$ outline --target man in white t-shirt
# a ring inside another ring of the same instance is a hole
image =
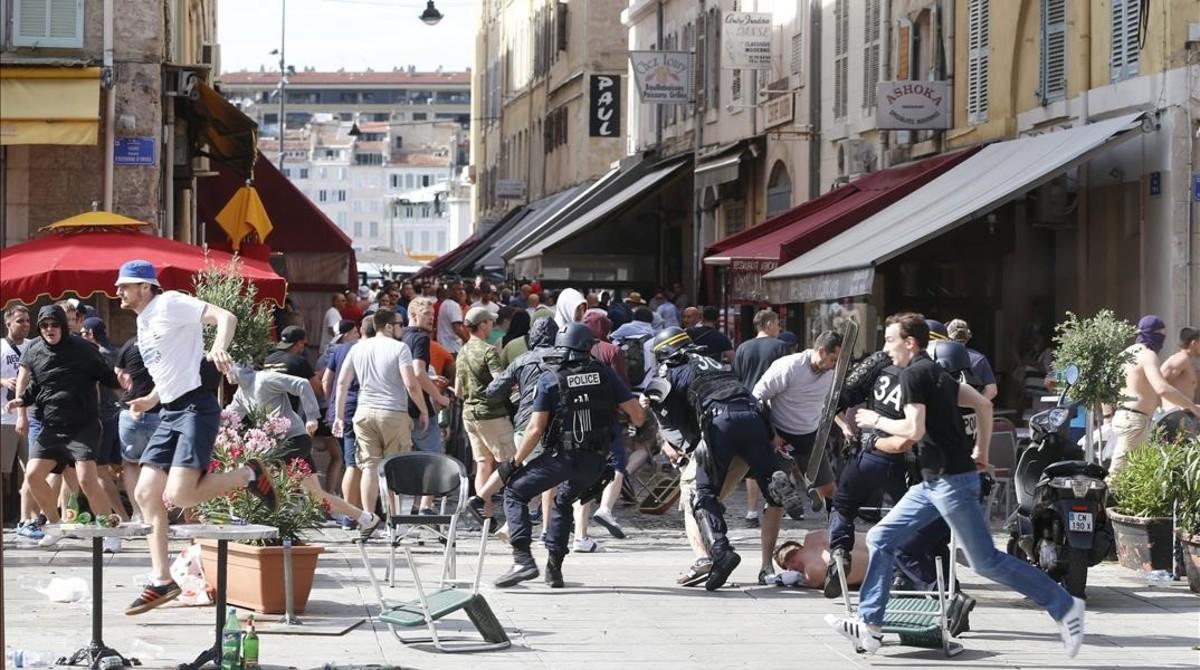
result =
[[[341,310],[345,308],[346,304],[346,297],[341,293],[334,293],[331,299],[331,305],[323,315],[321,331],[320,347],[319,352],[323,355],[332,339],[338,335],[338,328],[342,318]]]
[[[240,487],[245,487],[271,509],[279,505],[263,463],[253,460],[235,472],[207,473],[219,427],[220,408],[213,393],[202,386],[200,368],[205,357],[223,373],[230,374],[233,362],[227,350],[237,325],[237,317],[221,308],[176,291],[163,292],[151,262],[132,259],[121,266],[116,285],[121,307],[137,313],[137,343],[146,368],[155,383],[151,394],[128,402],[131,412],[142,413],[161,403],[159,426],[143,452],[135,496],[144,518],[153,527],[149,537],[152,565],[150,580],[136,600],[126,609],[126,615],[138,615],[177,597],[181,591],[168,572],[167,536],[168,521],[164,495],[175,505],[185,509]],[[215,326],[214,342],[206,355],[204,350],[203,326]]]
[[[471,305],[471,308],[480,307],[484,308],[491,312],[494,317],[498,315],[501,306],[495,302],[495,291],[492,285],[485,283],[479,288],[480,299]]]
[[[31,326],[31,317],[27,307],[17,303],[4,311],[5,336],[0,341],[0,464],[3,475],[3,493],[7,506],[14,502],[10,500],[14,482],[10,481],[18,456],[24,463],[28,456],[26,437],[16,431],[16,413],[3,411],[2,405],[15,398],[16,384],[21,356],[29,345],[27,339]],[[20,508],[21,513],[18,534],[36,540],[42,537],[41,532],[34,523],[25,532],[26,522],[32,519],[35,512],[31,507],[32,503],[27,496],[22,496]]]
[[[468,336],[463,322],[464,318],[461,304],[465,297],[465,292],[460,282],[453,282],[448,288],[447,294],[438,307],[437,328],[437,341],[452,354],[456,355]]]
[[[378,469],[381,462],[391,456],[412,450],[413,421],[408,412],[409,398],[424,399],[413,369],[411,351],[399,338],[403,328],[401,317],[390,310],[380,309],[372,317],[375,327],[374,336],[360,340],[348,353],[339,373],[336,393],[337,405],[332,434],[340,439],[345,433],[345,413],[346,399],[351,383],[357,379],[359,387],[352,427],[356,442],[355,463],[361,472],[360,486],[362,507],[373,511],[378,497]],[[426,431],[430,420],[426,402],[417,402],[419,430]]]
[[[834,380],[833,372],[842,346],[842,336],[836,332],[826,331],[817,337],[813,348],[780,358],[773,362],[754,387],[752,393],[761,403],[770,403],[770,419],[777,436],[776,444],[787,443],[801,469],[807,467],[814,445],[817,429],[827,396]],[[818,473],[812,483],[818,493],[826,499],[832,498],[835,488],[833,472],[826,454],[822,454]],[[771,491],[776,500],[781,500],[784,492]]]

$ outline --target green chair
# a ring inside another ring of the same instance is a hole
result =
[[[402,644],[432,643],[440,652],[461,652],[495,650],[509,647],[512,643],[479,589],[487,540],[490,534],[490,520],[486,520],[481,534],[473,581],[468,584],[456,579],[454,569],[459,517],[466,504],[467,477],[465,469],[459,461],[443,454],[413,452],[391,457],[380,467],[381,493],[385,496],[447,496],[457,488],[460,492],[457,505],[447,518],[389,514],[389,574],[394,581],[394,554],[398,543],[393,525],[405,523],[448,523],[441,565],[441,576],[436,590],[427,592],[421,580],[417,564],[410,549],[402,546],[417,592],[417,598],[397,605],[388,605],[372,567],[363,542],[357,545],[381,610],[378,617]],[[460,610],[464,611],[481,638],[446,637],[439,634],[435,622]],[[430,635],[417,637],[400,634],[399,628],[415,628],[425,625]]]

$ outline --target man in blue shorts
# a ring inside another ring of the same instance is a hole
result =
[[[144,364],[155,385],[151,394],[131,400],[127,405],[132,412],[145,412],[161,404],[160,423],[141,456],[141,473],[134,493],[145,520],[152,526],[149,542],[153,569],[148,584],[126,610],[127,615],[138,615],[177,597],[182,591],[169,575],[167,544],[168,521],[164,495],[176,506],[187,508],[245,486],[273,510],[279,505],[264,464],[254,459],[234,472],[206,473],[219,427],[220,409],[215,396],[201,384],[201,361],[207,357],[223,374],[229,374],[233,364],[228,351],[238,320],[231,312],[179,292],[162,290],[151,262],[132,259],[121,266],[116,285],[121,307],[137,313],[137,342]],[[205,354],[203,328],[207,325],[216,327],[211,349]]]

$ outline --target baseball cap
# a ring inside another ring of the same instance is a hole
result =
[[[495,316],[491,311],[484,307],[472,307],[468,312],[463,322],[469,327],[474,327],[479,325],[485,321],[495,321]]]
[[[143,260],[131,260],[126,262],[120,267],[115,285],[120,285],[138,283],[146,283],[156,286],[160,286],[154,266],[149,261]]]
[[[337,335],[332,339],[332,343],[336,343],[340,342],[343,336],[352,331],[356,327],[356,323],[352,320],[344,319],[339,322],[337,330]]]
[[[306,332],[302,327],[293,325],[284,328],[280,335],[280,341],[276,344],[276,348],[281,350],[289,348],[296,343],[307,339]]]
[[[968,341],[973,337],[968,323],[962,319],[954,319],[947,324],[947,331],[950,339],[964,343]]]

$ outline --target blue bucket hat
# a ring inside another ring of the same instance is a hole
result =
[[[160,286],[154,266],[149,261],[143,260],[131,260],[126,262],[120,267],[117,279],[115,285],[119,286],[124,284],[145,283],[156,286]]]

